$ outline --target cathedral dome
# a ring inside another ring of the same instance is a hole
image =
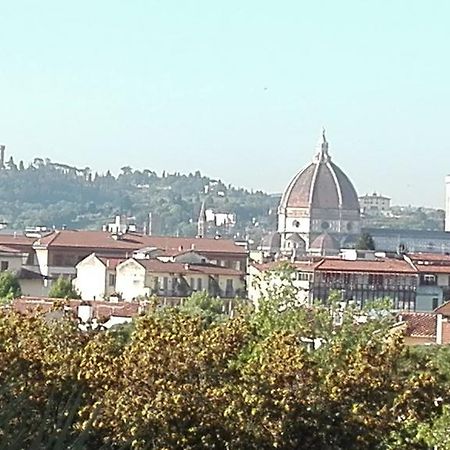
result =
[[[359,211],[360,208],[357,193],[350,180],[340,168],[332,162],[328,152],[328,143],[325,137],[325,132],[323,131],[318,147],[318,151],[312,163],[303,169],[295,176],[286,189],[281,199],[280,206],[280,211],[291,208],[338,209]]]

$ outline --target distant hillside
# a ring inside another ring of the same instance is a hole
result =
[[[261,192],[250,192],[204,176],[199,172],[186,175],[178,173],[173,174],[163,173],[160,177],[153,170],[135,170],[130,167],[123,167],[117,178],[108,171],[104,174],[92,173],[89,168],[81,169],[37,158],[26,168],[22,162],[16,165],[11,158],[0,171],[0,218],[9,223],[10,228],[21,229],[27,226],[43,225],[61,227],[94,229],[99,228],[118,214],[134,216],[137,226],[143,226],[150,212],[161,219],[161,233],[166,234],[195,235],[197,220],[202,200],[206,202],[206,207],[222,212],[234,213],[236,217],[236,226],[225,230],[209,227],[209,233],[222,233],[243,236],[247,234],[258,236],[266,229],[274,228],[275,216],[267,213],[276,207],[277,198]]]

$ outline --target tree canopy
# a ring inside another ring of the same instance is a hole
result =
[[[209,321],[196,311],[171,309],[155,310],[135,320],[130,334],[113,331],[80,333],[71,318],[54,323],[37,317],[25,318],[11,312],[0,311],[0,448],[57,448],[100,449],[299,449],[426,449],[444,431],[439,426],[448,413],[449,380],[438,370],[437,359],[404,347],[401,334],[386,313],[375,314],[376,304],[364,310],[343,306],[332,297],[328,305],[297,307],[291,291],[285,289],[280,295],[272,294],[261,302],[257,311],[242,307],[232,318]],[[213,302],[198,298],[193,300],[194,308],[217,312]]]
[[[21,290],[19,282],[16,276],[12,273],[8,271],[0,272],[0,300],[8,299],[10,300],[21,296]]]
[[[62,276],[57,279],[57,280],[53,282],[49,290],[49,297],[55,298],[76,299],[80,298],[80,296],[76,290],[73,286],[71,280]]]
[[[358,240],[356,244],[356,249],[361,250],[375,250],[375,245],[374,241],[372,237],[369,233],[362,233]]]

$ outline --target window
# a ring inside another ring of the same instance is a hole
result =
[[[9,266],[9,262],[7,261],[1,261],[1,264],[0,269],[2,272],[8,270]]]
[[[226,282],[226,296],[230,296],[233,295],[233,280],[231,279],[227,279]]]
[[[436,278],[434,275],[430,274],[425,274],[421,277],[421,281],[423,285],[436,285]]]
[[[369,274],[368,279],[368,284],[371,285],[382,285],[383,283],[383,276],[378,274]]]
[[[110,287],[114,287],[115,285],[116,278],[115,274],[109,274],[109,285]]]
[[[297,275],[297,279],[300,281],[308,281],[310,278],[310,274],[308,273],[302,272],[298,272]]]
[[[202,280],[201,278],[197,278],[197,291],[201,291],[203,289],[202,284]]]
[[[432,309],[435,310],[438,306],[438,298],[433,298],[432,301]]]
[[[168,289],[168,277],[163,277],[163,290],[166,292]]]

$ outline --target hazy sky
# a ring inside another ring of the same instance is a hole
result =
[[[209,0],[94,0],[62,1],[0,0],[0,143],[7,144],[7,154],[28,161],[37,156],[103,171],[110,168],[117,173],[122,166],[184,172],[199,170],[208,175],[241,186],[273,192],[282,191],[295,173],[311,160],[322,124],[326,127],[332,158],[351,178],[360,195],[373,190],[392,196],[394,203],[443,206],[444,176],[450,169],[449,111],[450,97],[450,0],[340,0],[319,1]]]

